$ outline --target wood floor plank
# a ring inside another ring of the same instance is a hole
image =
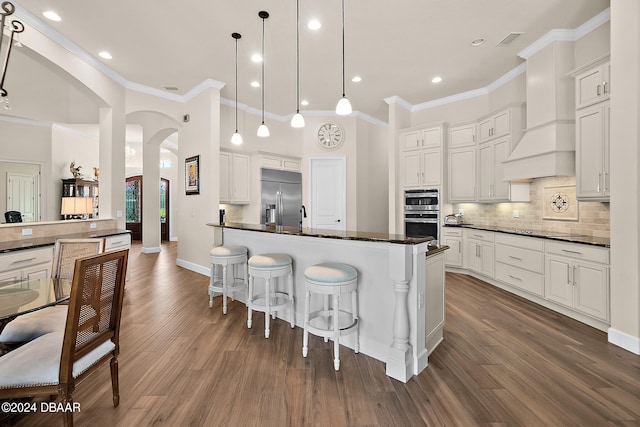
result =
[[[428,368],[405,384],[385,375],[385,364],[345,347],[340,347],[341,369],[334,371],[332,343],[310,335],[308,358],[301,357],[302,330],[280,319],[273,321],[270,339],[264,339],[264,314],[255,312],[252,330],[246,327],[247,308],[242,302],[229,300],[229,312],[223,316],[221,297],[215,297],[213,309],[208,307],[207,277],[176,266],[177,243],[163,244],[160,254],[142,254],[140,243],[133,243],[130,255],[130,278],[126,286],[122,321],[120,367],[120,406],[113,409],[108,366],[97,371],[76,387],[74,398],[83,409],[73,417],[78,426],[350,426],[571,426],[640,425],[640,357],[608,343],[606,334],[469,276],[448,273],[446,277],[446,320],[443,343],[429,356]],[[34,427],[63,425],[60,414],[40,412],[12,419],[12,425]]]

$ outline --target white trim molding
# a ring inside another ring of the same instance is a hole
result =
[[[609,328],[607,332],[608,332],[608,342],[615,345],[620,347],[637,355],[640,355],[640,338],[631,335],[613,328]]]
[[[210,273],[211,267],[204,267],[200,265],[178,258],[176,260],[176,265],[206,276],[210,278],[211,272]]]

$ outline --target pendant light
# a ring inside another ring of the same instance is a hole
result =
[[[238,41],[241,37],[241,34],[233,32],[232,36],[235,40],[235,131],[231,138],[231,143],[235,145],[239,145],[243,143],[243,139],[238,130]]]
[[[264,122],[264,60],[264,49],[265,19],[269,18],[269,13],[265,11],[261,11],[257,14],[262,20],[262,67],[261,74],[262,102],[262,122],[257,131],[257,136],[262,137],[268,137],[270,133],[268,128]]]
[[[296,5],[296,15],[297,19],[296,28],[296,98],[297,102],[296,107],[296,114],[292,117],[291,122],[291,126],[295,128],[303,128],[305,125],[304,117],[300,113],[299,109],[300,103],[300,86],[299,67],[300,69],[299,60],[299,0],[297,0]]]
[[[350,101],[346,98],[345,89],[345,13],[344,0],[342,0],[342,98],[338,102],[336,108],[336,114],[341,115],[348,115],[352,113],[352,107]]]

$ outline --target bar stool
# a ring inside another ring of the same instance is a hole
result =
[[[223,299],[223,314],[227,314],[227,296],[230,292],[232,299],[234,299],[234,294],[243,290],[247,287],[248,280],[247,267],[247,248],[242,246],[217,246],[210,251],[211,265],[211,277],[208,289],[209,297],[209,303],[210,309],[213,305],[213,297],[216,292],[222,293]],[[221,266],[222,270],[222,277],[216,271],[216,266]],[[242,277],[238,277],[238,267],[242,266]],[[231,274],[229,277],[228,267],[231,266]]]
[[[287,308],[291,310],[291,328],[295,328],[295,317],[293,292],[292,259],[287,254],[273,253],[269,253],[251,256],[248,261],[249,281],[249,288],[247,300],[248,312],[248,319],[247,324],[248,328],[252,328],[252,310],[265,312],[265,338],[269,338],[270,332],[270,316],[276,317],[276,313]],[[265,278],[265,290],[263,294],[254,295],[254,280],[256,277]],[[276,283],[272,283],[272,279],[276,279],[286,277],[287,281],[287,292],[278,291],[276,288]]]
[[[334,340],[334,363],[335,371],[339,370],[340,363],[339,356],[339,337],[355,333],[355,352],[359,353],[357,294],[357,272],[352,266],[339,263],[322,263],[308,267],[305,271],[305,303],[304,314],[303,357],[307,357],[308,351],[308,333],[323,337],[326,343],[330,337]],[[310,313],[311,293],[324,295],[324,309]],[[340,296],[345,293],[351,293],[351,312],[340,309]],[[332,295],[332,302],[328,300]]]

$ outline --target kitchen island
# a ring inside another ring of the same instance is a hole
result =
[[[364,232],[325,230],[291,227],[283,227],[234,223],[206,224],[221,229],[223,244],[246,246],[250,255],[262,253],[277,252],[288,254],[293,260],[295,324],[303,327],[304,270],[309,266],[324,262],[341,262],[353,266],[358,272],[359,348],[361,352],[386,363],[386,372],[390,377],[405,382],[422,371],[427,365],[428,352],[425,342],[425,327],[426,309],[430,304],[425,304],[426,286],[426,256],[428,252],[427,244],[432,238],[406,238],[402,235]],[[341,344],[354,349],[354,336],[348,336],[341,340]]]

